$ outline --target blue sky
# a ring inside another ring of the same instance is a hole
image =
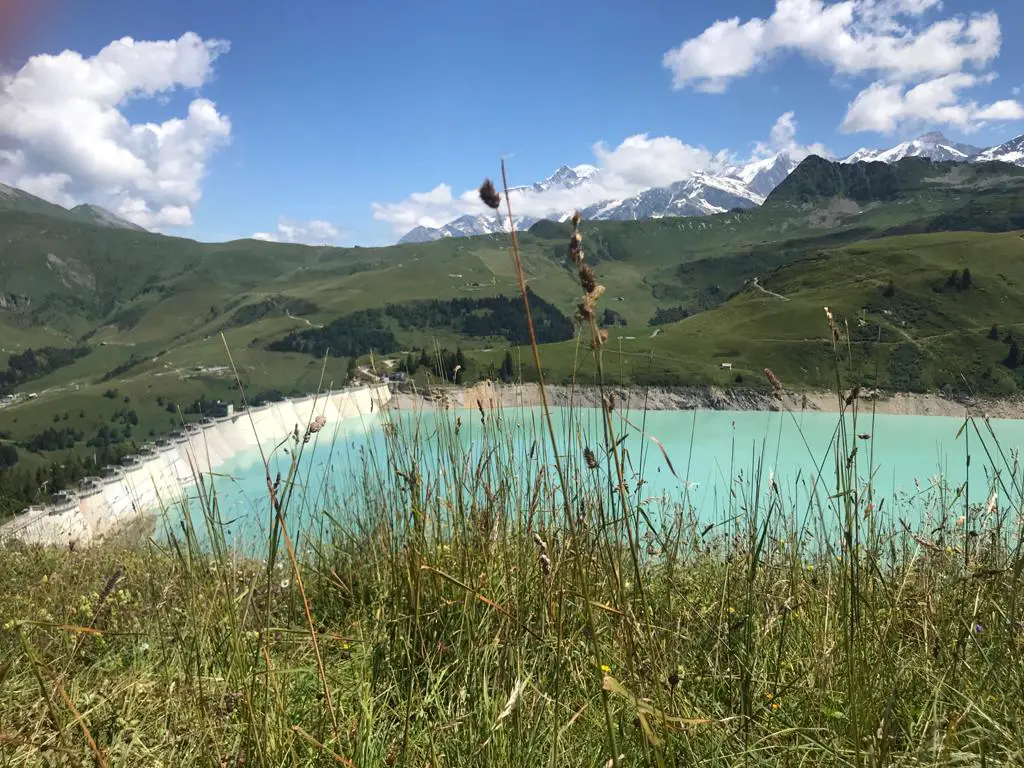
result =
[[[985,147],[1024,132],[1024,49],[1011,41],[1024,29],[1024,4],[1011,0],[849,0],[844,4],[802,0],[724,0],[713,4],[649,1],[534,2],[354,3],[116,0],[88,4],[69,0],[27,0],[17,33],[0,38],[0,65],[9,76],[7,113],[0,105],[0,179],[64,203],[94,201],[162,231],[213,241],[265,232],[279,239],[328,239],[344,244],[392,243],[404,227],[462,211],[459,195],[495,173],[500,156],[508,155],[512,183],[531,183],[565,163],[608,165],[623,188],[643,186],[666,168],[702,167],[723,149],[738,160],[786,146],[824,148],[840,157],[861,146],[887,146],[932,128]],[[167,41],[159,51],[134,48],[122,98],[95,90],[91,57],[126,35],[136,41]],[[148,132],[138,126],[185,118],[196,99],[202,102],[187,123]],[[64,65],[79,73],[86,100],[98,99],[99,109],[85,105]],[[68,50],[81,55],[43,68],[46,58]],[[57,82],[51,93],[38,85],[42,69]],[[618,151],[622,142],[639,133],[649,138]],[[788,112],[790,117],[772,141],[772,126]],[[176,47],[186,32],[198,37]],[[432,198],[408,199],[435,190]],[[83,126],[76,136],[65,126]]]

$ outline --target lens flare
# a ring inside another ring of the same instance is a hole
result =
[[[12,63],[6,60],[14,54],[16,47],[25,40],[31,20],[38,19],[46,13],[46,7],[50,4],[39,0],[0,0],[0,68]]]

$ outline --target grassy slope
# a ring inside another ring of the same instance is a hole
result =
[[[652,338],[652,329],[614,328],[604,353],[606,369],[614,375],[623,370],[627,381],[666,383],[681,381],[733,385],[737,373],[760,384],[764,367],[770,367],[790,386],[828,387],[833,383],[832,364],[834,354],[824,312],[826,306],[852,329],[842,339],[851,345],[856,376],[861,382],[888,388],[923,391],[937,388],[974,389],[990,394],[1009,394],[1016,386],[1016,375],[999,364],[1008,354],[1005,331],[1024,332],[1024,240],[1018,232],[1001,234],[949,233],[884,238],[821,252],[816,256],[762,275],[759,285],[789,300],[768,296],[750,285],[716,308],[664,327]],[[575,375],[585,381],[594,374],[592,365],[573,342],[546,347],[545,361],[555,381]],[[968,266],[974,283],[968,291],[940,290],[953,270],[960,272]],[[994,323],[1003,329],[999,342],[986,338]],[[887,299],[883,291],[892,280],[895,294]],[[721,370],[721,362],[732,362],[733,370]],[[907,366],[918,369],[912,377]]]
[[[1009,225],[1021,189],[1017,171],[988,172],[912,163],[872,186],[888,190],[884,202],[827,199],[836,183],[856,195],[858,178],[835,181],[831,164],[796,173],[762,209],[701,218],[584,224],[587,253],[608,293],[602,304],[624,315],[629,326],[613,328],[607,370],[633,381],[736,382],[717,365],[728,359],[748,378],[770,365],[792,386],[822,386],[821,362],[827,359],[820,309],[825,303],[851,314],[871,303],[870,282],[887,267],[900,287],[900,297],[925,302],[926,325],[894,330],[932,359],[943,357],[981,377],[1000,356],[998,345],[975,345],[975,336],[958,337],[954,331],[974,332],[992,321],[1011,323],[1020,302],[1009,282],[1001,316],[985,299],[1012,270],[1015,235],[935,235],[909,247],[923,267],[938,273],[960,263],[951,249],[969,249],[979,288],[957,299],[934,296],[900,274],[919,267],[892,254],[908,250],[900,240],[880,240],[854,259],[841,247],[894,230],[924,230],[975,223],[995,229]],[[72,391],[89,397],[115,385],[138,402],[146,433],[169,421],[152,402],[157,395],[183,404],[209,390],[215,397],[230,393],[230,379],[195,378],[194,365],[223,366],[228,361],[219,332],[224,332],[243,381],[251,390],[312,388],[319,381],[320,364],[304,356],[266,351],[265,343],[288,332],[386,302],[517,292],[506,236],[495,236],[383,248],[317,248],[246,241],[210,245],[140,233],[98,228],[33,211],[0,211],[0,275],[5,291],[34,299],[30,313],[0,312],[0,364],[10,352],[45,344],[68,346],[84,338],[94,351],[71,366],[21,387],[41,394],[38,400],[0,411],[0,428],[22,438],[66,409],[63,400]],[[547,222],[521,238],[529,286],[570,314],[580,292],[564,261],[567,227]],[[481,375],[501,360],[507,342],[414,331],[399,336],[406,345],[461,344]],[[652,336],[647,321],[658,308],[678,305],[714,308]],[[556,380],[573,375],[574,343],[553,348],[548,363]],[[765,285],[794,299],[784,304],[742,287],[756,275]],[[874,349],[870,360],[881,365],[878,382],[886,386],[891,341]],[[923,377],[921,387],[944,385],[955,372],[948,365]],[[346,360],[331,360],[325,381],[339,383],[345,378]],[[994,367],[990,389],[1006,391],[1009,379]],[[138,363],[109,383],[99,379],[132,359]],[[297,300],[313,303],[291,318],[282,307]],[[248,310],[269,299],[279,305],[261,317]],[[1003,257],[1011,259],[1006,270],[995,265]]]
[[[295,565],[271,540],[255,560],[153,543],[75,551],[14,547],[0,552],[0,759],[10,766],[65,764],[240,766],[265,765],[600,766],[622,754],[620,765],[1019,765],[1024,752],[1020,697],[1024,662],[1016,555],[1020,478],[1006,466],[997,510],[974,510],[962,525],[963,502],[951,489],[925,488],[912,498],[880,499],[843,478],[812,491],[776,490],[748,454],[733,457],[744,470],[719,520],[693,520],[685,507],[643,498],[641,475],[664,469],[660,457],[623,471],[632,494],[617,496],[613,437],[601,444],[600,427],[584,418],[559,447],[572,500],[571,519],[549,505],[561,493],[542,431],[533,440],[513,441],[501,428],[519,417],[456,424],[454,413],[437,435],[389,429],[386,449],[355,470],[365,481],[350,497],[329,501],[318,540]],[[859,423],[843,416],[834,447],[808,464],[850,466],[853,477],[868,475],[870,450],[852,451]],[[321,506],[325,489],[308,482],[308,458],[299,457],[293,474],[302,488],[290,504]],[[589,425],[599,467],[589,470],[581,459]],[[424,454],[439,455],[439,472],[419,476]],[[1009,461],[980,433],[999,466]],[[838,534],[837,519],[850,524],[849,541]]]

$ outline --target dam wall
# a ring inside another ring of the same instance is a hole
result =
[[[84,478],[75,490],[56,493],[51,504],[31,506],[18,516],[0,526],[0,543],[10,540],[66,547],[83,547],[113,535],[131,523],[180,502],[201,477],[212,472],[236,456],[273,446],[297,432],[301,439],[308,426],[321,416],[325,421],[324,432],[329,435],[342,420],[374,417],[387,407],[391,394],[387,384],[374,384],[292,399],[241,410],[230,416],[188,424],[180,435],[143,447],[138,454],[126,457],[120,465],[105,468],[101,476]]]

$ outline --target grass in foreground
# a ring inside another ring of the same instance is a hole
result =
[[[749,464],[721,521],[695,520],[687,506],[642,502],[644,464],[626,477],[627,507],[623,515],[613,458],[596,444],[593,415],[580,412],[559,451],[575,518],[572,537],[562,519],[562,488],[540,431],[535,442],[511,437],[516,414],[454,413],[432,433],[420,432],[415,421],[386,426],[387,450],[366,457],[357,493],[325,503],[325,488],[308,486],[299,439],[294,473],[277,487],[284,522],[293,508],[321,503],[326,530],[291,562],[283,530],[275,526],[259,559],[244,559],[226,548],[213,498],[193,510],[215,534],[203,553],[188,532],[175,544],[109,544],[78,552],[11,547],[4,551],[0,579],[0,757],[5,765],[603,765],[620,756],[619,764],[888,765],[1014,764],[1024,752],[1020,728],[1024,634],[1019,603],[1019,477],[1000,465],[999,502],[970,509],[958,492],[937,489],[914,500],[876,499],[855,478],[870,459],[852,454],[853,414],[843,418],[822,484],[800,505]],[[986,438],[995,462],[1002,462],[983,425],[971,423],[972,439]]]
[[[649,499],[643,478],[655,468],[677,471],[656,446],[631,456],[620,438],[639,431],[610,397],[597,412],[574,411],[560,438],[553,429],[515,436],[518,413],[452,413],[430,432],[417,421],[384,421],[385,444],[368,447],[351,493],[334,497],[304,453],[320,432],[294,436],[291,471],[283,478],[267,477],[269,534],[257,559],[232,552],[214,494],[202,494],[171,542],[70,552],[13,547],[4,551],[0,579],[0,755],[7,764],[356,766],[715,765],[1008,765],[1020,763],[1024,628],[1017,596],[1021,572],[1021,476],[984,423],[965,423],[972,450],[989,464],[985,490],[936,487],[912,499],[880,498],[872,487],[871,442],[856,439],[872,418],[837,378],[837,393],[847,396],[833,442],[802,494],[784,492],[755,458],[731,457],[726,506],[717,520],[695,515],[684,494],[673,502]],[[599,291],[575,236],[571,253],[586,295],[580,305],[599,372],[606,338],[593,320]],[[840,369],[844,334],[830,315],[834,362]],[[293,529],[300,513],[317,516],[315,539]]]

